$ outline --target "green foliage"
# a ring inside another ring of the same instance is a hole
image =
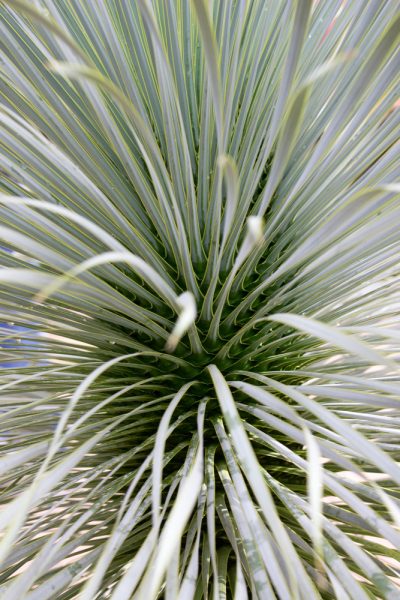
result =
[[[393,108],[397,99],[400,19],[397,1],[226,0],[1,0],[0,117],[0,363],[1,488],[0,599],[179,599],[396,599],[400,597],[400,544],[399,225],[398,144],[400,111]]]

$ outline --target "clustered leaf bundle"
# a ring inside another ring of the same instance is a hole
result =
[[[8,600],[179,599],[338,600],[398,599],[400,595],[400,397],[399,368],[400,244],[398,79],[400,20],[398,0],[191,0],[0,0],[0,479],[1,483],[0,598]]]

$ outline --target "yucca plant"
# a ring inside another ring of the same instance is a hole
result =
[[[400,469],[399,303],[400,215],[398,173],[399,112],[397,108],[400,19],[397,0],[253,0],[1,0],[0,211],[1,430],[0,599],[180,599],[399,599]]]

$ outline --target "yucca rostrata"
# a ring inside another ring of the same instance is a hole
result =
[[[400,113],[397,109],[400,17],[398,0],[253,0],[1,0],[0,233],[1,409],[1,600],[204,599],[399,599],[400,493],[399,279],[400,221],[399,186],[396,181]]]

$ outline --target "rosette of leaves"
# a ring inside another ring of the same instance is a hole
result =
[[[0,216],[1,432],[0,598],[9,599],[247,599],[399,599],[400,484],[399,285],[400,213],[398,175],[398,81],[400,20],[397,0],[378,1],[112,0],[1,0]]]

